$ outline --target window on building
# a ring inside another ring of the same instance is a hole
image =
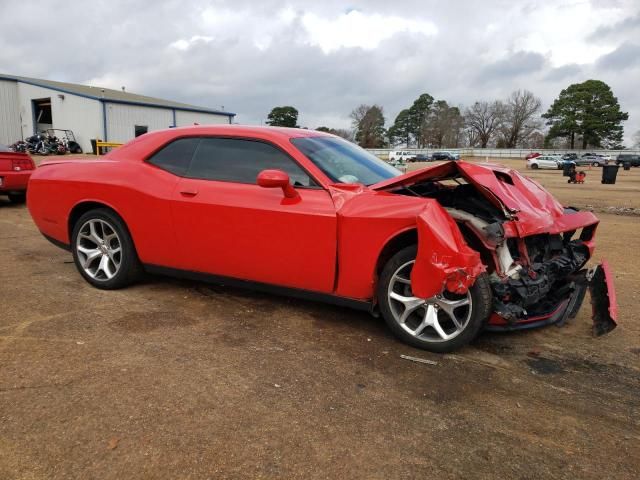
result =
[[[155,153],[148,161],[150,163],[162,169],[179,176],[185,176],[194,153],[200,141],[200,138],[183,138],[174,141]]]
[[[289,176],[294,186],[316,186],[307,173],[290,157],[272,145],[258,141],[218,138],[203,138],[197,149],[188,172],[187,177],[194,178],[255,184],[258,174],[264,169],[277,169],[286,172]]]
[[[138,137],[148,132],[148,126],[135,125],[134,128],[135,137]]]

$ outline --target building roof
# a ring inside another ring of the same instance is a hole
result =
[[[145,106],[169,108],[178,110],[217,114],[232,117],[237,114],[234,113],[157,98],[141,95],[125,91],[105,88],[100,87],[41,79],[10,75],[0,73],[0,80],[6,80],[24,83],[54,90],[83,97],[107,102]]]

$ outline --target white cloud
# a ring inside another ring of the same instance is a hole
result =
[[[365,49],[373,49],[379,46],[380,42],[402,32],[419,34],[430,36],[437,34],[438,30],[434,22],[423,20],[417,20],[394,15],[366,14],[358,10],[351,10],[336,17],[327,17],[312,13],[307,13],[302,16],[302,23],[308,32],[310,43],[320,46],[325,54],[340,48],[359,47]]]
[[[188,39],[179,39],[171,43],[169,46],[178,50],[185,51],[195,45],[205,43],[209,43],[213,41],[213,37],[196,35]]]

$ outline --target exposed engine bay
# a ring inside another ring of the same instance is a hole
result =
[[[492,323],[509,329],[533,323],[542,319],[548,323],[562,322],[576,315],[583,301],[589,280],[594,274],[584,268],[591,255],[589,244],[594,234],[597,223],[556,233],[544,233],[522,236],[515,234],[510,225],[518,222],[518,212],[492,201],[491,192],[468,182],[462,174],[449,171],[447,175],[422,181],[397,189],[394,193],[435,199],[455,221],[469,246],[478,252],[489,276],[493,295],[494,316],[499,316]],[[595,326],[594,330],[601,334],[615,328],[615,322],[606,314],[608,325]],[[496,172],[496,177],[503,182],[513,184],[509,176],[501,172]],[[565,208],[563,215],[567,216],[579,213],[576,208]]]

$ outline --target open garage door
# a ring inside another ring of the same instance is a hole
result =
[[[34,124],[34,134],[46,131],[48,129],[53,128],[53,124],[51,102],[51,97],[47,98],[37,99],[32,100]]]

